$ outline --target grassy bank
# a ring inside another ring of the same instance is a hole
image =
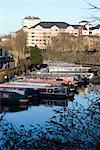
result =
[[[49,61],[50,59],[53,60],[63,61],[70,62],[80,62],[83,63],[81,62],[92,63],[93,64],[100,63],[100,51],[93,53],[88,53],[84,51],[67,51],[59,52],[55,51],[57,52],[50,52],[47,54],[48,56]]]

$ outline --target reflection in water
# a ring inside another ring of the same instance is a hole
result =
[[[86,87],[78,88],[78,94],[82,96],[84,96],[88,94],[92,91],[99,93],[100,93],[100,85],[93,84],[95,85],[91,84]]]
[[[27,104],[19,103],[11,103],[6,101],[6,102],[0,100],[0,113],[5,112],[16,112],[26,110],[28,109],[28,105]]]
[[[24,102],[26,101],[22,101],[18,100],[20,101],[13,100],[9,101],[6,99],[5,101],[0,99],[0,113],[5,112],[16,112],[26,110],[28,110],[29,107],[40,106],[47,106],[45,107],[51,106],[49,107],[53,106],[51,107],[56,106],[66,106],[64,107],[68,106],[68,102],[71,101],[75,100],[73,99],[75,98],[64,100],[58,99],[60,100],[52,99],[43,99],[41,100],[35,97],[31,99],[28,100],[30,101]],[[99,94],[100,90],[100,85],[94,85],[90,84],[90,85],[86,87],[78,88],[78,95],[83,96],[87,95],[92,91],[98,92]]]
[[[100,134],[99,129],[99,107],[96,105],[99,100],[93,103],[93,100],[89,105],[88,109],[83,109],[85,108],[77,105],[76,106],[77,109],[74,109],[75,107],[72,109],[67,109],[67,107],[59,107],[62,109],[55,109],[55,114],[50,114],[50,111],[51,107],[43,107],[46,106],[67,106],[68,102],[68,101],[72,101],[74,100],[47,100],[32,99],[29,103],[28,105],[24,105],[27,109],[29,105],[30,106],[33,106],[31,110],[28,115],[24,112],[20,113],[16,113],[19,115],[16,117],[8,112],[8,116],[6,116],[6,118],[12,120],[11,122],[15,122],[13,121],[17,118],[16,125],[21,124],[20,128],[16,130],[15,127],[13,131],[12,124],[11,125],[11,126],[6,123],[3,122],[2,131],[1,129],[2,136],[0,139],[2,139],[2,144],[4,143],[3,147],[7,146],[7,148],[12,149],[10,146],[15,145],[12,147],[16,146],[16,148],[23,149],[29,149],[29,145],[31,149],[48,149],[46,148],[52,149],[53,147],[59,149],[98,149],[97,144],[98,147]],[[43,122],[43,118],[43,117],[47,115],[48,117],[44,119],[46,122],[48,118],[50,118],[48,122],[45,123],[48,123],[40,126],[39,127],[40,123],[39,121],[40,119],[42,123]],[[23,104],[20,108],[20,103],[18,103],[16,107],[18,112],[20,109],[21,111]],[[34,127],[32,121],[36,122],[38,128]],[[31,124],[32,124],[29,129],[28,127],[29,122],[30,123],[30,117],[31,119]],[[83,88],[81,92],[86,93],[87,89],[86,90]],[[80,97],[83,102],[84,97],[82,96],[76,95]],[[12,108],[12,104],[11,103],[10,107],[9,112]],[[34,107],[36,106],[40,106],[43,105],[42,107]],[[1,106],[3,106],[3,104],[1,101]],[[3,140],[6,140],[6,142],[4,141]],[[75,99],[76,101],[76,96]],[[50,117],[53,116],[52,118]],[[5,129],[4,127],[5,124]],[[45,148],[43,147],[46,146]],[[19,122],[20,119],[20,123]]]
[[[51,99],[47,100],[49,99],[38,100],[32,99],[30,105],[33,106],[42,106],[40,105],[47,106],[68,106],[68,101],[73,101],[74,99],[60,100],[55,100],[53,99],[49,100]]]
[[[36,106],[68,106],[68,101],[72,101],[75,99],[60,100],[55,100],[53,99],[49,100],[51,99],[47,100],[48,99],[44,100],[46,99],[42,100],[36,99],[31,99],[29,103],[19,102],[15,103],[11,103],[6,101],[5,102],[0,100],[0,113],[5,112],[16,112],[26,110],[28,110],[29,107]]]
[[[95,91],[96,92],[100,93],[100,85],[98,84],[91,84],[90,86],[91,90]]]
[[[55,100],[51,99],[47,100],[35,98],[31,99],[27,104],[20,102],[22,103],[17,103],[16,105],[12,103],[4,103],[4,101],[0,101],[0,113],[3,112],[18,112],[20,113],[7,113],[4,117],[5,119],[9,121],[14,125],[21,127],[21,131],[22,135],[21,134],[17,134],[17,135],[21,135],[20,137],[18,136],[19,143],[18,147],[19,149],[19,145],[22,145],[22,141],[26,144],[24,148],[28,149],[27,146],[32,139],[32,143],[34,141],[33,140],[30,136],[29,141],[27,135],[31,135],[31,131],[35,133],[33,129],[33,125],[37,125],[41,125],[40,128],[43,127],[43,131],[48,130],[47,135],[50,135],[50,140],[52,136],[54,140],[53,141],[59,145],[59,143],[55,142],[57,136],[57,140],[59,136],[61,142],[63,138],[66,144],[67,143],[68,148],[62,148],[65,149],[70,149],[69,144],[74,146],[75,143],[75,149],[85,149],[89,149],[87,144],[89,143],[89,145],[95,142],[95,143],[99,141],[98,139],[99,135],[98,124],[99,113],[97,105],[94,105],[93,102],[89,104],[90,103],[87,104],[88,100],[92,96],[93,92],[90,92],[90,91],[91,85],[90,87],[88,86],[89,87],[79,89],[79,94],[75,95],[75,101],[74,99],[64,100]],[[41,146],[41,143],[47,138],[44,138],[45,133],[41,134],[41,139],[43,140],[39,143],[39,139],[41,131],[42,130],[38,130],[39,131],[37,144],[38,142]],[[82,102],[84,107],[80,107],[76,102]],[[15,134],[11,134],[11,140],[15,138]],[[49,118],[49,124],[42,124],[46,121],[48,121]],[[9,135],[9,134],[4,132],[3,135],[3,140],[5,135]],[[86,110],[87,107],[84,105],[84,101],[88,107],[89,105],[88,109]],[[67,104],[72,104],[72,108]],[[32,130],[31,130],[30,129],[30,125],[32,125]],[[77,142],[79,147],[77,148],[76,147]],[[27,130],[23,130],[25,126]],[[26,134],[26,131],[29,131],[28,134]],[[81,95],[88,95],[86,96],[79,96]],[[56,112],[56,117],[54,113],[54,112]],[[66,106],[64,107],[59,107],[60,106]],[[34,145],[35,142],[31,144]],[[63,149],[61,148],[63,147],[59,148],[57,149]],[[24,111],[24,110],[28,110],[29,111]],[[71,102],[69,101],[73,101],[73,103]],[[58,106],[58,107],[54,107],[54,106]],[[3,124],[3,128],[4,130],[4,126]],[[14,135],[13,137],[12,139],[12,135]],[[60,111],[58,111],[59,109],[60,108]],[[45,141],[48,141],[48,137],[47,140]],[[45,145],[47,146],[46,142]],[[90,93],[88,94],[89,91]],[[77,109],[74,108],[76,107]],[[11,130],[12,132],[12,127]]]
[[[78,89],[79,94],[78,92],[78,94],[82,96],[84,96],[88,94],[89,92],[89,87],[87,86],[86,88],[84,87]]]

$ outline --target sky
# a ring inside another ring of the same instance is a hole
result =
[[[90,16],[90,12],[88,8],[88,5],[85,0],[0,0],[0,35],[3,35],[8,34],[12,32],[14,32],[18,30],[22,27],[22,19],[27,16],[35,16],[40,18],[42,22],[43,21],[63,21],[70,24],[77,24],[81,21],[84,20],[88,20],[89,16]]]

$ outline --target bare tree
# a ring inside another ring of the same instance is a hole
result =
[[[100,0],[84,0],[88,4],[90,10],[92,11],[91,13],[93,13],[93,15],[91,16],[92,21],[100,21]],[[96,11],[94,12],[94,11]],[[95,14],[95,15],[94,15]]]
[[[14,57],[15,62],[16,66],[15,64],[16,67],[18,62],[18,57],[21,61],[21,59],[25,59],[25,55],[26,47],[27,34],[22,30],[20,30],[18,31],[12,35],[7,36],[6,40],[5,41],[1,41],[0,45],[3,46],[7,47],[9,50],[12,50],[12,53]]]

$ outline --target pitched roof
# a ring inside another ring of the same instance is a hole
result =
[[[89,21],[83,20],[78,23],[89,23]]]
[[[99,24],[94,27],[89,28],[92,30],[97,29],[99,29],[100,28],[100,24]]]
[[[76,29],[78,29],[80,26],[81,25],[69,25]]]
[[[88,29],[84,26],[78,25],[69,25],[71,26],[75,29],[77,29],[81,28],[85,30],[86,30]]]
[[[27,17],[23,18],[25,19],[40,19],[40,18],[33,16],[29,16]]]
[[[54,26],[57,26],[59,28],[65,28],[69,26],[70,25],[64,22],[41,22],[32,27],[30,28],[34,28],[39,25],[43,27],[44,28],[50,28]]]

